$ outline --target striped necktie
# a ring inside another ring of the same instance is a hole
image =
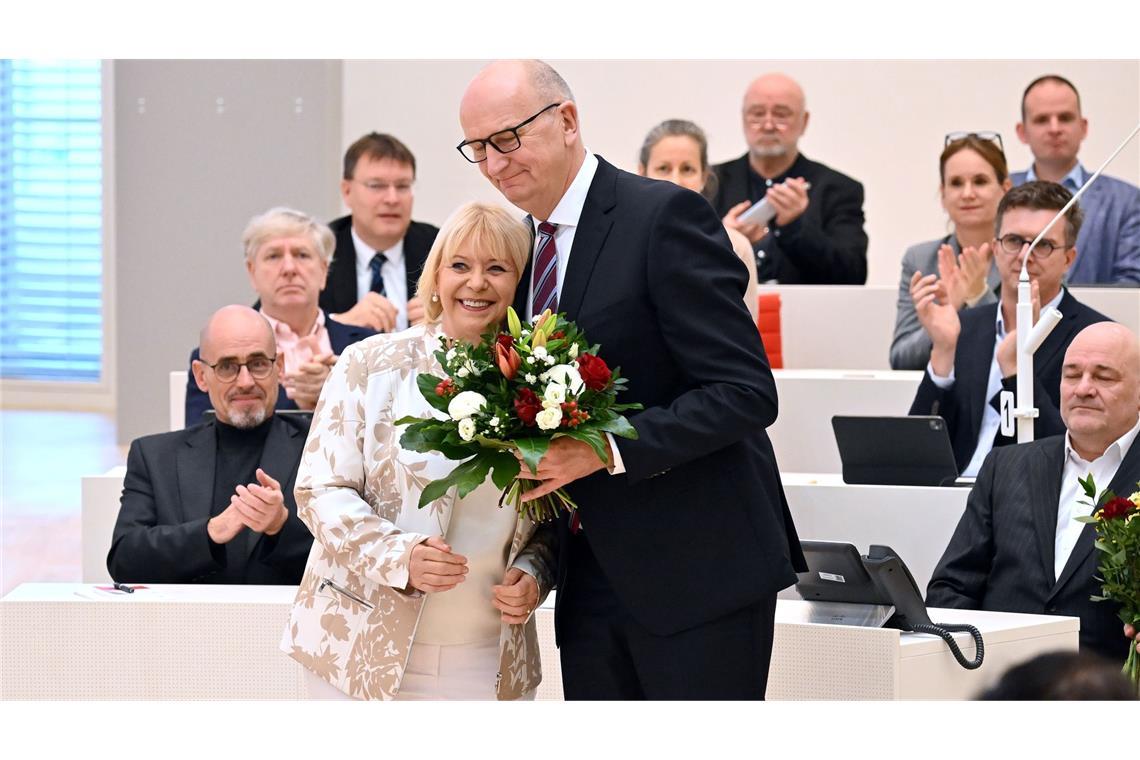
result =
[[[557,280],[558,274],[558,260],[555,239],[556,225],[543,221],[538,227],[538,247],[532,274],[533,298],[532,315],[537,316],[549,308],[553,312],[557,312],[558,306]]]
[[[371,270],[371,279],[370,290],[382,296],[386,296],[383,277],[381,271],[383,265],[387,260],[384,254],[377,252],[368,263]]]

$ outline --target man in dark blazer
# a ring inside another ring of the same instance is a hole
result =
[[[211,397],[217,419],[187,429],[139,438],[131,444],[120,507],[106,564],[111,575],[118,582],[299,584],[313,537],[296,515],[293,487],[308,428],[308,420],[274,414],[278,370],[283,358],[276,350],[272,330],[263,316],[246,306],[227,306],[216,312],[202,333],[202,358],[194,363],[195,376]]]
[[[536,474],[542,482],[527,498],[566,486],[580,508],[574,522],[562,514],[556,526],[560,539],[555,623],[567,699],[763,698],[770,655],[776,592],[794,582],[803,560],[765,428],[773,423],[777,409],[775,385],[760,340],[742,300],[747,276],[709,205],[696,193],[619,170],[583,149],[576,105],[565,81],[545,63],[495,62],[480,72],[465,91],[460,110],[464,153],[509,201],[530,213],[538,249],[516,292],[516,309],[528,315],[550,306],[578,323],[610,366],[619,365],[630,386],[621,399],[646,406],[629,418],[640,437],[609,444],[609,462],[602,462],[587,445],[569,438],[554,439]]]
[[[994,248],[1001,279],[1001,301],[958,312],[945,301],[944,285],[933,276],[916,272],[910,286],[919,320],[932,340],[931,358],[910,409],[912,415],[941,415],[946,421],[960,474],[976,476],[990,448],[1014,442],[1016,438],[1000,434],[1000,391],[1016,391],[1016,311],[1018,279],[1022,262],[1029,244],[1072,196],[1065,188],[1053,183],[1035,182],[1012,189],[1002,199],[997,212]],[[1082,222],[1079,207],[1074,205],[1062,220],[1052,227],[1029,259],[1028,269],[1038,309],[1056,308],[1063,318],[1034,354],[1034,402],[1040,413],[1034,424],[1035,437],[1058,435],[1065,430],[1059,411],[1061,368],[1065,349],[1082,328],[1109,318],[1080,303],[1061,284],[1076,255],[1074,243]]]
[[[338,321],[382,332],[402,330],[423,320],[423,304],[416,296],[417,283],[427,256],[438,232],[436,226],[411,220],[416,165],[414,155],[402,142],[390,135],[372,132],[355,141],[346,152],[340,189],[343,201],[351,213],[330,223],[336,242],[326,289],[321,293],[320,305]]]
[[[985,460],[958,526],[927,587],[928,606],[1074,616],[1080,618],[1080,647],[1118,661],[1127,655],[1129,642],[1123,638],[1118,603],[1090,601],[1102,591],[1096,578],[1099,552],[1094,550],[1095,528],[1073,518],[1092,513],[1076,480],[1093,474],[1098,491],[1107,488],[1125,497],[1137,490],[1140,479],[1140,446],[1135,441],[1140,424],[1140,352],[1135,335],[1121,325],[1102,323],[1085,328],[1071,343],[1065,355],[1061,394],[1061,411],[1068,433],[1025,444],[994,449]]]
[[[750,150],[739,158],[713,167],[718,183],[714,204],[725,225],[740,230],[754,245],[760,282],[773,281],[788,284],[865,284],[867,273],[867,237],[864,231],[863,188],[859,182],[823,164],[808,159],[798,150],[798,140],[806,129],[809,117],[802,88],[793,80],[782,74],[767,74],[753,81],[746,92],[743,104],[743,131]],[[745,210],[766,197],[777,213],[769,224],[747,223],[738,218]]]

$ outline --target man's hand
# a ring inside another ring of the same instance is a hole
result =
[[[1017,370],[1017,358],[1016,351],[1017,331],[1015,327],[1007,330],[1007,334],[998,345],[995,355],[1003,378],[1013,377]],[[1037,323],[1041,307],[1038,284],[1035,279],[1031,284],[1031,290],[1033,309],[1033,324]],[[1007,324],[1007,328],[1012,327]]]
[[[1138,630],[1131,625],[1125,623],[1124,630],[1124,634],[1126,638],[1135,640],[1135,646],[1138,653],[1140,653],[1140,630]]]
[[[936,374],[943,377],[948,376],[953,368],[954,356],[961,326],[957,310],[950,303],[943,284],[935,275],[924,275],[917,270],[912,277],[910,291],[917,316],[923,328],[932,340],[931,367]]]
[[[502,612],[501,621],[511,624],[520,624],[525,623],[538,604],[538,583],[533,577],[516,567],[511,567],[506,570],[503,583],[492,587],[494,607]]]
[[[540,461],[537,470],[537,474],[532,473],[524,462],[518,477],[543,481],[537,487],[520,495],[523,501],[532,500],[552,492],[571,482],[591,474],[599,469],[612,467],[613,457],[608,438],[605,438],[607,453],[607,461],[601,462],[589,444],[567,437],[560,437],[552,440],[546,453]]]
[[[722,220],[723,226],[740,231],[753,245],[768,234],[768,228],[761,224],[741,222],[738,217],[753,204],[749,201],[744,201],[732,207]]]
[[[413,326],[424,322],[425,318],[425,310],[422,298],[417,296],[409,299],[407,303],[407,314],[409,326]]]
[[[468,570],[467,559],[461,555],[455,554],[441,536],[432,536],[412,548],[409,564],[409,587],[425,593],[436,593],[449,590],[465,580]]]
[[[301,410],[313,410],[325,382],[337,360],[337,356],[333,354],[320,354],[315,356],[308,362],[301,365],[297,372],[286,374],[282,382],[285,387],[291,391],[291,397]]]
[[[949,245],[942,245],[938,252],[939,277],[945,284],[950,304],[957,310],[962,309],[968,302],[978,300],[984,293],[987,286],[987,277],[992,261],[992,251],[989,243],[984,243],[978,249],[968,245],[957,258]]]
[[[391,332],[395,329],[398,310],[388,299],[374,292],[369,292],[349,310],[337,315],[331,315],[334,320],[347,324],[366,327],[381,332]]]
[[[210,540],[217,544],[225,544],[234,539],[245,526],[238,512],[232,503],[219,514],[208,521],[207,530]]]
[[[783,183],[774,185],[767,190],[766,197],[777,211],[775,222],[777,226],[785,226],[797,219],[805,212],[809,204],[809,199],[807,191],[807,182],[802,178],[789,178]]]
[[[239,514],[243,523],[252,530],[270,535],[274,535],[282,529],[288,517],[288,511],[284,504],[283,495],[279,483],[258,467],[256,474],[259,484],[237,485],[235,495],[231,496],[231,505]]]

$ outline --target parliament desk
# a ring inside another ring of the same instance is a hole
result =
[[[781,298],[781,342],[784,367],[792,369],[837,369],[862,370],[889,369],[889,353],[897,312],[898,286],[802,285],[760,285],[759,293],[778,293]],[[1140,288],[1076,286],[1070,289],[1076,299],[1140,334]]]
[[[277,648],[295,591],[294,587],[160,585],[125,594],[86,584],[28,584],[17,587],[1,600],[0,699],[303,699],[308,695],[301,667]],[[899,631],[803,623],[804,602],[779,601],[768,697],[774,699],[968,698],[997,679],[1007,667],[1043,651],[1077,648],[1079,620],[1072,618],[963,611],[931,611],[934,621],[971,623],[982,629],[986,650],[985,661],[978,671],[965,671],[955,663],[941,639]],[[538,699],[561,699],[561,675],[553,639],[553,594],[536,613],[544,675]],[[968,658],[974,653],[967,634],[955,635]]]

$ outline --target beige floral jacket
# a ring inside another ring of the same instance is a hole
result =
[[[398,442],[403,429],[391,423],[405,415],[427,417],[434,412],[419,392],[415,380],[420,373],[443,374],[434,354],[440,339],[438,329],[419,326],[394,335],[379,334],[347,348],[330,374],[317,405],[297,477],[295,494],[299,517],[311,529],[315,539],[280,648],[326,681],[353,697],[365,699],[392,699],[398,692],[424,601],[420,591],[406,592],[411,548],[429,536],[445,534],[456,497],[455,489],[421,510],[417,506],[422,487],[450,471],[457,464],[438,455],[403,451]],[[524,625],[502,625],[500,666],[496,691],[499,700],[513,699],[536,687],[542,678],[534,616]],[[530,519],[518,519],[508,557],[508,566],[519,567],[536,578],[543,599],[552,587],[554,560],[549,531],[537,531]]]

